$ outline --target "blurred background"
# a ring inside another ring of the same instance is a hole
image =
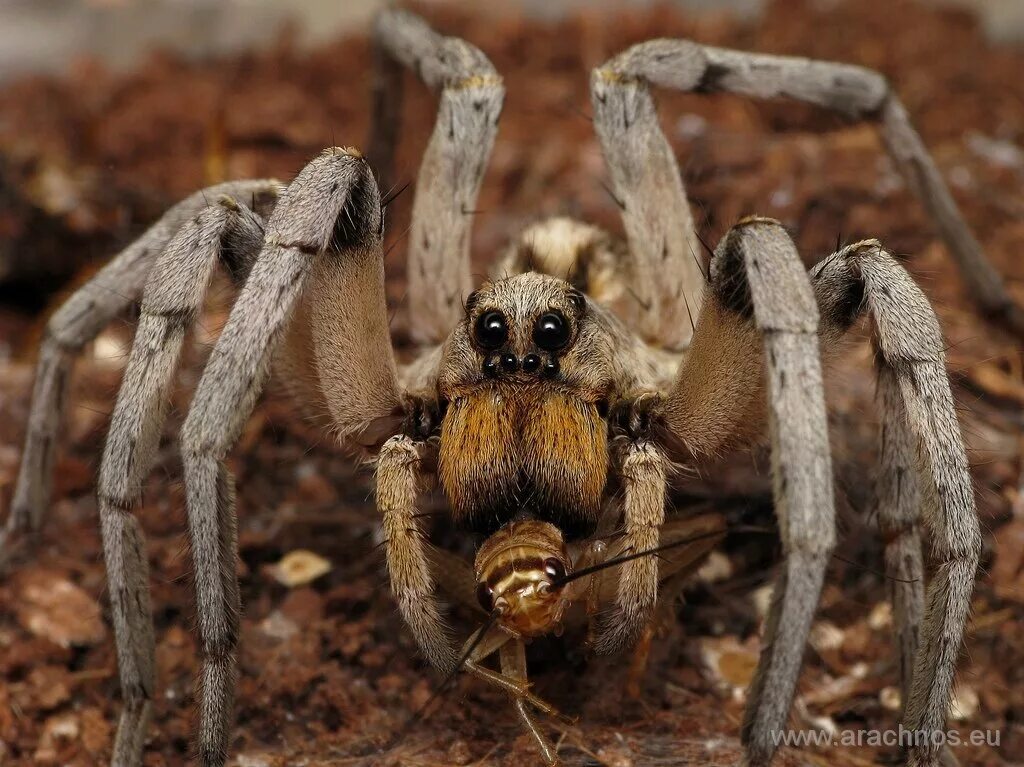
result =
[[[0,519],[5,518],[20,458],[38,344],[50,312],[181,196],[222,179],[271,176],[287,180],[326,145],[367,145],[370,75],[368,24],[378,0],[3,0],[0,4]],[[635,42],[661,36],[686,37],[714,45],[851,62],[877,69],[892,81],[968,221],[1017,302],[1024,303],[1024,7],[1022,0],[766,0],[431,2],[414,5],[439,31],[468,39],[491,56],[509,91],[474,223],[473,264],[480,275],[521,227],[545,215],[572,214],[622,233],[589,114],[588,70]],[[430,694],[437,680],[418,657],[390,599],[376,540],[370,476],[272,389],[257,408],[230,460],[238,483],[243,619],[235,765],[521,765],[536,757],[502,698],[469,678],[456,685],[445,707],[384,755],[374,751]],[[956,750],[963,765],[1019,765],[1024,749],[1024,364],[1021,339],[979,315],[931,221],[888,159],[874,126],[794,104],[660,92],[657,104],[704,238],[713,243],[742,215],[761,212],[784,221],[809,265],[844,242],[876,236],[900,257],[933,302],[940,319],[985,535],[985,553],[951,718],[957,732],[992,731],[999,741]],[[71,382],[69,415],[58,452],[54,498],[39,540],[0,576],[0,765],[106,764],[120,699],[93,490],[96,467],[135,326],[129,314],[84,349]],[[759,651],[758,636],[779,551],[775,541],[732,535],[698,578],[655,651],[640,702],[623,698],[623,662],[587,662],[573,643],[533,646],[531,661],[538,692],[580,721],[560,734],[568,765],[735,764],[744,693]],[[831,564],[793,717],[797,729],[893,728],[901,705],[872,489],[879,426],[867,333],[858,327],[830,369],[827,382],[842,557]],[[146,766],[184,764],[188,753],[196,650],[177,435],[199,372],[231,305],[231,289],[221,281],[186,347],[156,467],[138,511],[148,542],[158,646],[159,688]],[[773,525],[767,454],[754,450],[680,477],[672,498],[676,515],[714,507],[739,525]],[[403,255],[414,184],[389,208],[386,265],[393,337],[401,353],[408,342]],[[408,76],[397,168],[398,182],[413,181],[435,114],[435,98]],[[885,747],[782,753],[777,764],[847,767],[895,763]],[[298,552],[307,566],[294,571],[281,565]],[[423,510],[444,512],[439,499],[428,497]]]
[[[94,56],[115,67],[125,68],[156,45],[194,56],[230,53],[274,39],[283,23],[292,26],[303,45],[321,43],[342,32],[355,30],[369,19],[375,9],[385,5],[385,0],[168,0],[6,0],[0,7],[0,79],[7,79],[33,71],[61,71],[76,57]],[[927,3],[969,9],[977,13],[984,31],[996,40],[1020,40],[1024,35],[1024,4],[1016,0],[922,0]],[[512,0],[508,2],[480,4],[480,10],[489,13],[525,13],[535,18],[555,19],[583,8],[650,7],[653,0]],[[765,12],[766,0],[674,0],[673,5],[687,11],[727,10],[750,18]],[[430,5],[459,5],[458,0],[431,0]],[[835,0],[822,0],[822,8]]]

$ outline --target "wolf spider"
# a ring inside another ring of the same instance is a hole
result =
[[[124,702],[112,763],[140,765],[155,688],[154,639],[143,534],[133,513],[153,459],[183,338],[200,310],[212,271],[223,266],[240,292],[203,373],[182,431],[181,446],[202,655],[197,750],[203,765],[224,765],[230,741],[239,623],[234,485],[225,462],[273,367],[304,405],[329,413],[335,437],[377,455],[377,491],[393,597],[429,663],[449,671],[458,657],[436,597],[429,553],[415,508],[422,483],[435,473],[457,526],[489,534],[520,514],[553,524],[569,541],[588,537],[614,496],[626,552],[656,548],[663,520],[668,462],[690,465],[770,434],[775,503],[784,553],[741,735],[749,764],[767,765],[786,721],[835,534],[832,481],[819,357],[863,314],[870,316],[883,417],[877,488],[908,730],[942,730],[982,541],[967,463],[946,372],[940,327],[922,291],[877,240],[858,242],[827,256],[807,273],[783,226],[769,218],[746,217],[724,235],[705,270],[676,160],[657,122],[649,86],[796,99],[879,123],[886,143],[969,276],[990,299],[1002,285],[982,256],[900,102],[881,76],[861,67],[713,48],[683,40],[657,40],[634,46],[592,72],[594,122],[622,211],[625,245],[593,227],[563,219],[536,225],[508,250],[494,279],[473,290],[469,261],[471,214],[495,137],[504,93],[502,80],[482,51],[458,39],[441,37],[413,14],[389,9],[375,21],[375,117],[369,161],[354,149],[329,149],[306,165],[291,183],[238,181],[205,189],[175,206],[55,312],[42,345],[22,460],[7,533],[38,529],[49,500],[53,456],[73,357],[113,319],[141,298],[141,316],[109,430],[96,488]],[[421,165],[412,215],[408,269],[410,325],[421,352],[410,364],[396,364],[389,336],[382,260],[383,206],[372,168],[388,173],[396,139],[403,64],[439,94],[439,114]],[[658,558],[640,557],[621,564],[612,606],[599,619],[593,642],[599,652],[614,652],[634,643],[657,605]],[[927,737],[908,751],[911,765],[935,765],[940,752]],[[934,577],[923,587],[922,526],[929,535]]]

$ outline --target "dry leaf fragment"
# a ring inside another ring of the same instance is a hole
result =
[[[17,607],[18,622],[30,632],[63,647],[96,645],[106,638],[106,628],[102,619],[99,605],[89,594],[56,571],[37,569],[24,570],[18,575],[15,586],[20,597]]]
[[[1015,402],[1024,405],[1024,383],[1009,374],[997,365],[992,363],[984,362],[968,368],[966,373],[971,382],[986,393],[994,397]]]
[[[71,741],[78,739],[80,731],[78,719],[75,714],[63,714],[49,718],[45,723],[42,735],[34,755],[34,764],[54,764],[58,762],[62,746]]]

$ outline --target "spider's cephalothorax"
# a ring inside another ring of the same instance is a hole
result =
[[[531,272],[485,284],[467,299],[465,315],[444,345],[437,391],[446,405],[440,433],[439,477],[456,521],[488,533],[521,512],[556,523],[570,539],[590,533],[598,521],[609,467],[606,415],[608,398],[623,378],[614,367],[620,358],[615,348],[623,332],[601,307],[590,304],[584,294],[559,278]]]
[[[112,763],[141,765],[157,682],[144,534],[133,512],[155,458],[179,352],[216,267],[227,269],[240,293],[198,385],[180,438],[202,653],[197,753],[204,766],[223,766],[230,741],[240,613],[233,486],[226,459],[272,370],[315,412],[328,415],[333,435],[376,454],[377,491],[392,591],[409,630],[432,665],[451,670],[458,659],[434,587],[451,573],[433,571],[417,502],[427,474],[435,469],[459,525],[493,532],[523,512],[567,540],[589,533],[600,516],[617,527],[618,562],[611,591],[601,590],[591,634],[597,652],[617,651],[645,632],[659,595],[659,559],[628,554],[656,550],[664,532],[668,462],[698,467],[706,457],[771,435],[775,507],[785,554],[740,735],[750,766],[770,762],[786,721],[835,535],[830,462],[819,356],[861,315],[871,320],[883,421],[876,505],[894,601],[907,731],[941,733],[973,586],[981,540],[968,467],[946,371],[941,331],[929,303],[901,266],[874,239],[848,245],[806,270],[780,223],[751,216],[728,231],[705,264],[673,151],[659,126],[649,86],[794,98],[878,123],[898,166],[935,216],[968,281],[994,315],[1021,319],[978,247],[895,93],[878,74],[860,67],[719,49],[683,40],[657,40],[632,47],[594,70],[590,81],[594,123],[627,235],[621,244],[594,227],[565,220],[532,226],[506,253],[497,279],[473,292],[469,231],[503,103],[503,82],[484,53],[464,41],[440,36],[414,14],[389,9],[377,17],[373,37],[378,67],[369,162],[357,150],[333,148],[312,160],[286,188],[271,180],[233,182],[199,192],[172,208],[53,314],[41,350],[21,465],[0,555],[10,534],[38,528],[49,499],[50,477],[73,356],[117,316],[141,299],[140,319],[104,449],[97,492],[124,703]],[[385,306],[382,205],[375,173],[388,176],[395,147],[403,64],[440,92],[438,120],[422,161],[413,207],[408,256],[409,326],[417,346],[408,365],[396,364]],[[530,717],[526,684],[493,673],[553,765],[558,756]],[[921,737],[908,752],[914,767],[937,764],[942,738]],[[922,529],[928,533],[933,575],[925,595]],[[502,671],[524,675],[521,641]],[[513,578],[493,585],[530,592],[533,607],[540,592]]]

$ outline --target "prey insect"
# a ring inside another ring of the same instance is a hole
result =
[[[941,329],[927,298],[878,240],[859,241],[822,258],[808,274],[785,227],[765,217],[745,217],[725,234],[705,264],[674,152],[659,125],[650,87],[795,99],[877,124],[896,164],[933,217],[976,294],[995,316],[1016,316],[1001,281],[979,249],[896,93],[879,74],[857,66],[720,49],[685,40],[655,40],[629,48],[592,71],[590,87],[594,124],[626,231],[624,241],[580,221],[541,221],[515,239],[489,281],[475,286],[470,264],[472,214],[495,139],[504,97],[504,82],[484,53],[463,40],[441,36],[414,14],[388,8],[374,22],[376,89],[368,157],[351,147],[325,150],[284,186],[273,180],[237,181],[203,190],[180,202],[80,289],[52,316],[41,348],[18,477],[1,548],[42,524],[73,359],[110,322],[141,301],[138,326],[103,451],[97,497],[123,700],[111,763],[139,766],[158,689],[146,546],[136,511],[157,450],[180,352],[216,268],[226,271],[238,296],[199,381],[180,439],[202,658],[196,753],[204,767],[224,766],[230,751],[240,632],[234,482],[226,460],[272,372],[309,412],[328,416],[332,437],[377,457],[376,490],[392,591],[400,613],[424,656],[439,670],[450,673],[460,657],[439,602],[417,505],[421,488],[436,477],[456,527],[489,536],[522,513],[553,526],[568,544],[589,538],[607,513],[621,529],[624,553],[656,549],[664,530],[667,476],[672,463],[698,470],[710,457],[771,437],[774,504],[784,553],[740,735],[749,765],[767,765],[785,727],[835,535],[832,478],[820,358],[862,317],[871,330],[883,420],[876,502],[891,583],[907,731],[942,732],[982,544],[971,481],[947,373]],[[415,349],[399,364],[389,334],[383,259],[384,212],[376,175],[391,175],[405,66],[438,94],[438,117],[420,167],[409,235],[407,304]],[[594,651],[613,654],[638,642],[655,612],[660,581],[655,557],[623,561],[611,605],[592,619]],[[935,738],[921,738],[907,754],[913,766],[935,765],[941,754]],[[933,576],[924,592],[925,553]]]
[[[560,765],[556,750],[537,719],[536,712],[572,724],[554,706],[532,693],[527,674],[526,644],[534,638],[588,625],[603,610],[614,604],[620,584],[619,566],[642,557],[658,558],[659,617],[665,621],[686,581],[726,533],[723,516],[710,513],[665,522],[661,532],[661,543],[653,550],[626,553],[622,537],[593,539],[568,546],[557,526],[534,519],[513,520],[490,536],[478,550],[473,566],[441,548],[431,550],[432,567],[441,589],[458,602],[488,619],[470,636],[449,679],[463,669],[507,694],[522,724],[535,741],[546,764]],[[626,690],[637,687],[646,664],[649,635],[637,647]],[[499,670],[488,669],[484,661],[498,653]],[[646,626],[649,632],[660,622],[657,617]],[[434,697],[443,692],[443,684]]]

